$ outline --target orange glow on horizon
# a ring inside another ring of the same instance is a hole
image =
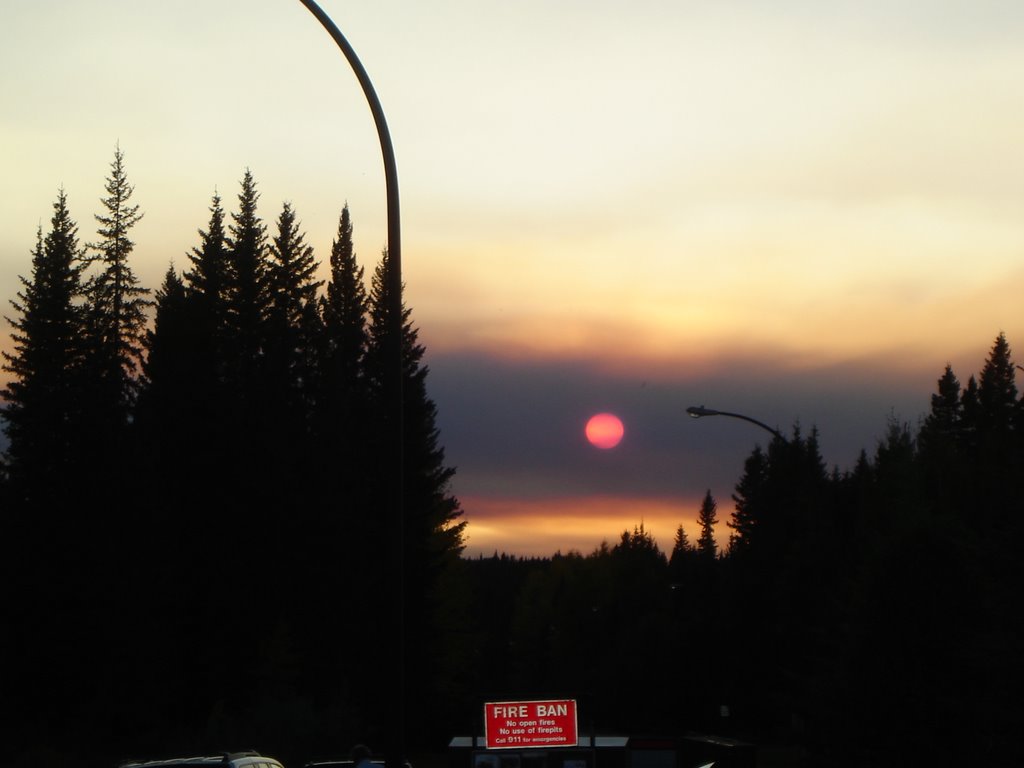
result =
[[[522,499],[464,496],[460,498],[467,522],[465,557],[490,556],[496,552],[519,556],[551,557],[556,551],[564,553],[575,551],[588,556],[604,542],[613,547],[624,533],[641,525],[653,537],[661,551],[668,557],[674,545],[676,530],[682,525],[691,543],[697,540],[700,531],[696,520],[703,496],[688,498],[598,496]],[[732,510],[720,507],[716,538],[721,548],[728,542],[728,529],[725,524]]]

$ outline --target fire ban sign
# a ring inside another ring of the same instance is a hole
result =
[[[484,704],[484,723],[486,747],[495,749],[567,746],[578,746],[576,700],[549,701],[493,702]]]

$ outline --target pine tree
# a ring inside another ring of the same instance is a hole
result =
[[[64,488],[74,493],[74,463],[83,449],[80,419],[80,386],[83,318],[82,301],[82,276],[84,254],[78,245],[77,226],[70,216],[65,191],[61,189],[55,202],[50,231],[44,241],[40,227],[32,257],[31,279],[21,278],[22,289],[11,303],[17,317],[7,319],[14,329],[12,353],[3,352],[3,370],[13,376],[3,392],[10,476],[20,496],[34,498],[41,494],[50,495]]]
[[[952,369],[951,365],[947,364],[943,374],[937,383],[937,392],[931,396],[931,409],[920,430],[919,439],[922,448],[926,445],[937,448],[941,445],[955,445],[963,416],[963,405],[961,401],[961,389],[960,384]]]
[[[200,245],[192,249],[188,256],[193,269],[185,272],[184,279],[195,306],[196,340],[198,346],[194,353],[201,362],[201,368],[208,368],[209,381],[221,381],[227,328],[229,268],[223,210],[220,196],[215,192],[211,201],[209,222],[206,231],[199,229]]]
[[[418,341],[418,332],[410,321],[411,312],[402,302],[401,307],[401,335],[397,342],[401,345],[405,470],[405,492],[407,528],[422,537],[416,542],[431,559],[444,559],[461,551],[464,522],[457,522],[461,514],[457,500],[447,492],[455,470],[444,465],[444,450],[438,444],[439,433],[436,426],[436,406],[426,393],[426,380],[429,370],[421,361],[425,351]],[[384,397],[395,389],[390,356],[395,343],[391,309],[390,264],[386,250],[373,276],[369,298],[370,320],[366,370],[371,391],[377,396],[379,410],[384,412]]]
[[[717,544],[714,537],[714,527],[717,523],[717,505],[708,488],[698,514],[698,520],[701,530],[697,545],[697,550],[703,560],[708,561],[714,561],[718,554]]]
[[[128,424],[138,391],[138,374],[143,352],[147,308],[153,303],[146,298],[150,290],[141,287],[128,262],[135,245],[128,235],[132,228],[142,217],[138,206],[130,203],[134,188],[128,183],[121,150],[117,147],[105,188],[108,196],[101,200],[107,214],[97,214],[99,241],[87,246],[96,253],[93,261],[101,270],[87,282],[88,306],[87,310],[88,364],[94,389],[90,404],[97,436],[107,433],[112,439]]]
[[[391,421],[397,417],[392,408],[396,393],[401,391],[406,380],[415,377],[419,370],[419,363],[424,351],[416,342],[416,336],[409,321],[411,311],[405,307],[400,295],[394,297],[395,288],[389,266],[388,254],[385,249],[372,277],[368,303],[369,323],[367,327],[367,348],[364,357],[364,373],[369,390],[381,409],[383,417]],[[396,289],[401,293],[405,286],[400,286]],[[398,306],[398,317],[393,317]]]
[[[103,516],[85,515],[83,523],[94,538],[91,548],[95,563],[81,592],[96,619],[96,630],[89,634],[88,646],[98,668],[108,668],[116,681],[120,677],[125,655],[115,652],[114,627],[121,621],[132,624],[145,599],[133,599],[135,588],[148,583],[141,567],[140,544],[144,539],[144,522],[148,518],[128,501],[142,497],[134,425],[144,349],[149,290],[142,287],[129,264],[135,245],[129,235],[142,216],[137,205],[131,203],[134,190],[128,181],[122,152],[117,146],[105,185],[106,196],[100,199],[103,212],[96,215],[98,240],[89,245],[91,275],[86,284],[84,381],[78,395],[83,401],[84,422],[89,448],[78,460],[84,477],[78,488],[81,504],[104,510]],[[122,589],[123,569],[134,574],[130,589]]]
[[[737,484],[732,498],[735,503],[735,510],[727,526],[732,529],[729,547],[730,554],[739,555],[748,553],[757,544],[761,519],[765,484],[768,472],[768,464],[767,457],[758,445],[746,460],[744,466],[744,472]]]
[[[274,388],[284,400],[283,404],[291,420],[302,421],[311,404],[315,359],[314,348],[318,338],[317,291],[322,282],[313,279],[318,266],[312,248],[306,244],[292,207],[286,201],[277,222],[277,233],[270,244],[267,274],[270,301],[268,311],[269,328],[268,351],[270,374],[275,382]]]
[[[370,442],[370,426],[373,422],[367,414],[368,397],[363,365],[368,341],[367,322],[368,300],[363,280],[364,270],[357,264],[352,241],[353,229],[347,204],[341,212],[337,234],[330,254],[330,275],[325,294],[320,300],[323,334],[320,355],[319,388],[315,423],[318,435],[318,449],[325,488],[346,507],[346,513],[365,507],[365,483],[360,482],[368,473],[368,455],[364,447]],[[350,528],[357,521],[349,520]]]
[[[818,645],[825,612],[831,607],[828,598],[835,577],[828,566],[833,547],[829,479],[819,452],[816,430],[805,440],[797,426],[787,440],[777,436],[769,446],[767,456],[756,450],[747,461],[745,474],[735,489],[736,512],[730,527],[735,531],[730,550],[730,585],[734,610],[729,615],[724,637],[737,638],[759,630],[762,635],[756,648],[736,647],[737,663],[730,674],[746,688],[746,706],[766,707],[763,717],[773,719],[796,708],[804,687],[813,677],[815,667],[805,661],[823,657],[826,651]]]
[[[247,168],[238,197],[240,211],[231,214],[233,223],[229,226],[229,235],[225,240],[227,247],[227,263],[226,318],[228,346],[230,350],[228,379],[243,403],[251,403],[256,398],[257,379],[265,349],[270,299],[265,227],[257,212],[259,196],[253,176]]]
[[[347,203],[341,213],[336,239],[333,241],[330,259],[330,277],[326,289],[326,294],[320,301],[325,333],[325,352],[323,377],[326,397],[343,401],[361,388],[362,365],[367,343],[366,315],[368,310],[363,268],[357,264],[353,243],[353,228]]]
[[[690,606],[694,600],[694,562],[697,556],[696,547],[691,543],[683,526],[679,525],[675,534],[673,547],[669,559],[669,574],[674,618],[678,627],[691,622]],[[686,633],[677,629],[678,638],[677,642],[684,642]]]
[[[82,459],[92,447],[82,424],[83,251],[79,246],[76,223],[71,218],[63,188],[53,206],[50,230],[44,240],[40,226],[33,251],[30,278],[20,277],[21,287],[11,304],[12,348],[3,352],[3,370],[12,376],[2,392],[11,486],[8,503],[2,508],[0,538],[5,544],[3,558],[4,651],[0,663],[5,698],[20,704],[7,715],[10,733],[28,734],[23,745],[43,736],[36,717],[18,716],[18,712],[41,712],[51,707],[53,690],[85,690],[102,644],[95,632],[83,631],[103,623],[95,620],[104,594],[94,588],[96,565],[94,538],[86,538],[93,515],[82,513],[89,501],[83,495]],[[49,710],[45,739],[61,739],[82,711],[73,705]]]
[[[883,512],[890,519],[882,523],[890,525],[897,517],[914,515],[920,508],[917,444],[909,425],[891,416],[884,438],[877,444],[874,461],[874,481],[877,487]]]
[[[446,570],[456,565],[463,546],[464,521],[459,521],[462,512],[449,487],[455,469],[446,466],[436,423],[436,406],[426,393],[427,367],[421,363],[425,351],[418,341],[418,333],[410,321],[411,313],[393,293],[395,282],[386,250],[372,278],[369,298],[370,322],[365,368],[370,392],[375,401],[374,411],[385,425],[385,439],[377,444],[387,472],[391,470],[396,448],[386,437],[393,423],[392,399],[400,388],[403,397],[402,440],[403,472],[401,492],[402,528],[400,534],[404,540],[403,587],[407,633],[426,640],[414,649],[418,657],[406,669],[433,678],[412,689],[422,691],[442,683],[444,672],[434,663],[444,652],[445,634],[455,628],[439,626],[432,620],[437,604],[445,598],[439,588]],[[369,540],[391,540],[396,531],[386,519],[376,521],[378,533]],[[377,478],[380,497],[387,500],[394,474]],[[396,382],[395,344],[401,345],[401,380]],[[393,316],[396,303],[401,309],[398,319]]]
[[[619,708],[618,717],[633,720],[649,720],[652,716],[651,708],[639,703],[646,685],[643,681],[665,672],[654,660],[662,656],[661,649],[669,640],[670,615],[666,598],[669,590],[667,562],[652,536],[642,523],[631,531],[623,531],[619,543],[613,547],[608,558],[597,557],[595,566],[605,569],[604,598],[598,610],[606,613],[601,639],[606,657],[632,660],[628,665],[603,663],[601,679],[625,701],[635,702],[637,707]],[[556,670],[560,660],[556,657],[549,665]]]
[[[967,456],[975,456],[978,445],[978,435],[983,419],[981,415],[981,408],[978,383],[976,377],[972,375],[969,379],[961,394],[961,406],[963,430],[962,435],[963,450]]]
[[[980,429],[990,435],[1005,435],[1014,429],[1018,394],[1015,382],[1015,367],[1011,358],[1011,351],[1004,333],[1001,332],[995,341],[981,373],[978,390]]]
[[[212,585],[209,572],[198,578],[187,567],[179,571],[170,585],[153,564],[175,560],[179,562],[198,562],[205,548],[223,546],[211,533],[215,530],[214,517],[224,511],[209,499],[216,494],[213,473],[200,471],[206,458],[220,447],[210,438],[208,391],[200,385],[194,320],[195,304],[172,264],[155,294],[155,316],[152,330],[148,332],[143,385],[139,395],[134,425],[140,482],[149,497],[148,514],[144,524],[150,536],[159,531],[147,544],[134,572],[133,581],[143,587],[152,613],[188,611],[193,617],[203,611],[195,594],[207,594]],[[157,633],[169,646],[175,643],[176,629]],[[203,591],[188,589],[198,581],[202,583]],[[139,549],[139,539],[135,540],[131,549]],[[153,620],[141,615],[139,621]]]
[[[179,460],[196,452],[195,400],[204,398],[206,393],[197,388],[194,367],[195,336],[190,317],[193,308],[183,282],[171,264],[165,274],[164,282],[156,293],[154,328],[147,333],[147,356],[144,364],[145,384],[139,399],[139,423],[156,452],[154,459],[162,475],[177,466]]]
[[[410,458],[410,434],[420,446],[430,441],[430,435],[424,436],[409,420],[410,402],[418,402],[417,394],[425,395],[421,380],[427,371],[421,371],[419,364],[425,350],[417,343],[417,335],[409,320],[411,313],[401,300],[401,286],[396,298],[386,249],[372,277],[368,303],[367,347],[364,356],[364,374],[367,391],[367,407],[369,421],[378,425],[373,443],[379,469],[375,479],[377,491],[382,497],[383,508],[373,526],[390,538],[401,535],[403,528],[408,532],[409,467],[416,466]],[[400,308],[398,316],[394,316],[396,305]],[[412,390],[409,383],[418,384]]]
[[[629,561],[639,561],[644,560],[664,564],[664,558],[650,532],[646,530],[645,526],[642,522],[631,531],[626,530],[622,532],[619,543],[612,550],[613,555]]]
[[[269,250],[272,258],[267,266],[271,296],[271,313],[279,317],[277,321],[293,330],[300,325],[304,306],[314,299],[322,282],[314,280],[318,265],[314,258],[312,247],[305,244],[305,236],[300,230],[296,215],[290,204],[285,202],[277,222],[277,233],[272,240]]]
[[[239,417],[237,409],[238,391],[228,385],[228,370],[236,371],[234,349],[230,344],[229,303],[232,275],[225,229],[225,215],[219,194],[215,192],[211,200],[207,228],[197,230],[201,241],[187,253],[191,268],[184,273],[184,295],[180,297],[171,284],[165,283],[168,320],[165,325],[173,328],[176,340],[170,342],[168,353],[176,356],[183,342],[189,347],[187,358],[179,360],[173,367],[188,379],[188,414],[179,414],[179,425],[193,431],[194,448],[187,454],[191,471],[198,482],[225,482],[220,470],[223,454],[227,452],[226,436],[234,433],[235,427],[232,417]],[[150,337],[151,345],[160,343],[161,331]]]
[[[775,438],[769,446],[764,500],[764,510],[761,515],[759,536],[764,556],[791,561],[791,556],[806,552],[807,542],[820,532],[816,530],[826,522],[820,512],[828,480],[828,475],[818,447],[817,430],[813,429],[808,437],[804,439],[798,424],[789,439]]]
[[[937,383],[937,392],[931,396],[931,409],[922,424],[918,434],[918,445],[923,477],[923,492],[929,498],[931,508],[937,512],[949,513],[957,509],[963,498],[962,478],[963,464],[959,453],[963,443],[963,407],[960,384],[951,367],[948,363],[943,374]]]
[[[974,502],[977,519],[999,537],[1009,523],[1016,523],[1024,507],[1020,500],[1018,476],[1024,454],[1019,418],[1020,408],[1015,380],[1015,367],[1011,358],[1011,350],[1004,334],[1000,333],[994,343],[980,375],[978,387],[977,442],[978,447],[977,462],[973,469],[973,477],[977,484]]]
[[[670,567],[674,575],[679,571],[684,569],[683,563],[695,552],[695,549],[682,525],[679,525],[675,534],[673,548],[671,552],[669,561]]]
[[[312,431],[318,344],[321,335],[316,293],[320,283],[314,279],[317,267],[312,248],[306,244],[294,211],[289,203],[285,203],[277,220],[276,233],[269,244],[267,264],[268,305],[263,370],[265,393],[262,399],[274,406],[262,409],[263,432],[261,439],[266,459],[265,474],[283,502],[292,506],[289,514],[274,520],[279,532],[289,538],[292,550],[282,557],[290,572],[286,578],[301,584],[300,576],[308,571],[308,556],[331,558],[330,550],[321,548],[328,543],[338,545],[337,528],[324,519],[324,508],[311,502],[316,484]]]
[[[362,270],[356,263],[352,241],[352,225],[345,205],[331,250],[329,282],[313,313],[316,321],[306,323],[318,331],[308,350],[308,362],[317,364],[312,389],[313,404],[311,454],[303,474],[311,470],[318,496],[308,504],[316,517],[307,543],[305,561],[297,566],[309,582],[322,584],[325,593],[368,614],[373,610],[366,596],[373,594],[383,579],[379,572],[380,552],[360,552],[340,560],[335,555],[338,541],[379,541],[387,520],[371,513],[381,506],[380,489],[371,482],[382,460],[377,421],[370,415],[363,365],[367,339],[366,323],[367,299]],[[321,699],[334,700],[338,692],[352,687],[352,671],[343,659],[362,653],[358,639],[345,629],[349,623],[345,615],[327,610],[316,619],[324,630],[323,640],[311,654],[317,659],[314,688],[322,690]],[[307,300],[303,305],[308,313],[312,305]]]
[[[225,531],[249,518],[249,526],[245,531],[251,548],[270,547],[276,515],[273,500],[283,503],[283,489],[269,480],[282,470],[277,464],[283,446],[270,444],[276,436],[275,426],[280,420],[282,403],[272,398],[266,363],[270,301],[266,228],[258,213],[259,194],[252,174],[247,168],[240,185],[237,212],[233,212],[225,241],[227,259],[225,301],[225,335],[221,354],[223,370],[221,407],[218,420],[223,441],[222,485],[232,490],[223,516]],[[254,476],[264,481],[258,486],[248,481]]]

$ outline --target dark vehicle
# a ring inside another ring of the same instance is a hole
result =
[[[283,768],[282,764],[276,759],[260,755],[258,752],[248,751],[244,752],[224,753],[219,756],[205,756],[159,760],[139,761],[128,761],[120,763],[119,768]]]
[[[756,764],[756,748],[752,745],[732,739],[692,733],[679,736],[659,737],[599,736],[581,735],[576,747],[560,747],[547,749],[529,748],[487,748],[484,737],[454,737],[449,744],[449,768],[710,768],[753,768]]]
[[[350,759],[324,759],[322,760],[316,760],[305,763],[304,768],[354,768],[354,762]],[[384,768],[385,764],[385,759],[375,758],[370,761],[376,768]],[[413,768],[407,760],[403,764],[404,768]]]

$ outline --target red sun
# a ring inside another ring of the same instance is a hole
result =
[[[589,419],[585,428],[585,434],[588,441],[597,448],[604,449],[611,449],[618,445],[624,436],[624,427],[622,421],[612,413],[598,413]]]

